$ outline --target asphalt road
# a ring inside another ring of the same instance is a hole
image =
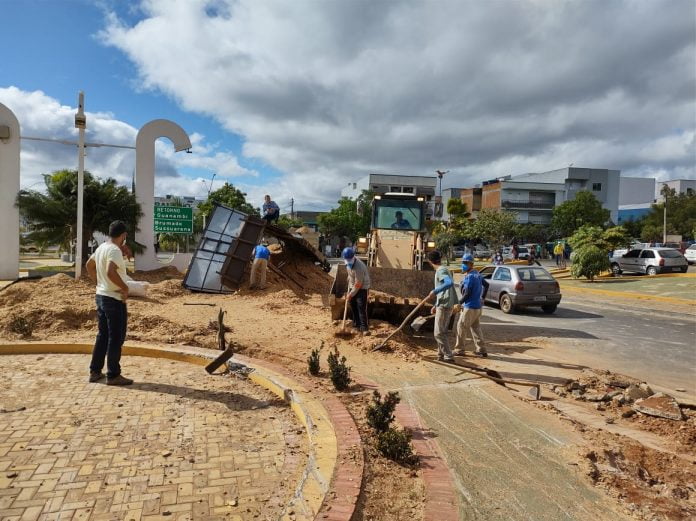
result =
[[[536,355],[595,368],[603,368],[643,379],[650,383],[670,389],[684,388],[692,397],[696,396],[696,316],[686,314],[650,309],[650,303],[623,304],[616,300],[599,299],[594,296],[565,296],[555,314],[547,315],[533,308],[507,315],[496,308],[486,306],[482,320],[486,339],[494,342],[500,333],[520,339],[541,336],[548,338],[549,348]]]

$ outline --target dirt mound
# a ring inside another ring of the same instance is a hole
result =
[[[165,280],[161,282],[150,285],[148,289],[148,297],[153,298],[167,298],[183,296],[189,293],[183,286],[181,279],[171,279],[169,280]]]
[[[139,281],[144,281],[152,283],[157,283],[168,280],[175,279],[179,280],[183,279],[183,274],[176,268],[172,266],[164,266],[164,267],[149,271],[142,271],[138,270],[131,274],[132,278]]]
[[[587,475],[597,484],[604,487],[628,504],[629,509],[640,518],[649,519],[684,520],[696,517],[696,467],[677,460],[675,456],[658,452],[631,441],[622,440],[622,443],[608,442],[600,442],[584,455],[585,459],[584,465]]]

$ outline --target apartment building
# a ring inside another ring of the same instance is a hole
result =
[[[462,199],[473,212],[486,208],[492,208],[515,212],[519,223],[550,224],[553,210],[558,205],[567,200],[573,199],[580,191],[587,190],[594,194],[604,207],[608,209],[612,220],[616,222],[618,218],[619,186],[620,170],[568,167],[561,169],[539,173],[529,173],[516,176],[507,176],[483,182],[481,186],[462,190]]]
[[[341,190],[341,196],[353,199],[355,199],[362,194],[363,190],[370,190],[376,194],[393,193],[406,193],[424,197],[427,202],[426,211],[426,219],[439,218],[439,213],[441,210],[441,206],[436,207],[435,203],[437,186],[437,178],[434,176],[418,176],[375,174],[371,174],[358,180],[349,183]]]

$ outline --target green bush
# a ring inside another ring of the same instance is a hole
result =
[[[368,425],[378,432],[384,432],[388,430],[394,418],[393,414],[396,406],[401,401],[398,392],[388,392],[383,401],[379,392],[375,390],[373,393],[372,403],[367,407],[367,419]]]
[[[387,458],[404,465],[414,465],[419,459],[413,452],[411,441],[412,436],[409,430],[398,430],[391,427],[385,431],[378,434],[377,439],[377,447],[380,453]]]
[[[573,260],[573,264],[571,268],[571,275],[576,278],[581,277],[585,277],[591,281],[602,272],[610,269],[610,263],[607,252],[596,246],[588,245],[575,250],[575,254]]]
[[[320,348],[316,348],[311,351],[310,355],[307,360],[308,364],[309,373],[315,376],[319,375],[320,371]]]
[[[328,362],[331,380],[336,390],[341,391],[347,389],[351,382],[350,373],[350,368],[346,364],[346,357],[342,356],[339,360],[339,355],[336,353],[330,353],[328,356]]]

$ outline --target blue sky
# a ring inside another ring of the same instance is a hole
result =
[[[204,195],[203,178],[230,182],[243,189],[256,205],[267,192],[285,208],[294,197],[298,209],[325,209],[335,204],[342,187],[371,172],[432,176],[437,168],[451,170],[444,187],[467,187],[491,177],[575,166],[620,169],[623,175],[663,178],[696,178],[696,68],[696,4],[691,0],[591,0],[560,2],[553,0],[454,0],[398,2],[295,0],[145,0],[128,2],[112,0],[0,0],[0,28],[6,42],[13,42],[0,70],[0,100],[19,115],[23,134],[63,138],[73,134],[72,121],[78,90],[84,90],[90,120],[88,140],[132,144],[139,126],[154,118],[168,118],[180,124],[193,139],[194,155],[176,154],[164,140],[158,142],[157,193]],[[41,173],[75,165],[74,151],[23,142],[22,186],[40,185]],[[91,150],[86,166],[99,176],[112,176],[127,185],[133,170],[132,152]]]

